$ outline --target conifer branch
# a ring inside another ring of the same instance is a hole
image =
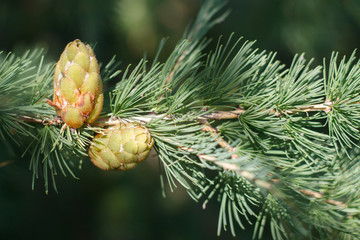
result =
[[[235,221],[243,229],[242,219],[252,223],[248,216],[257,216],[254,238],[261,235],[268,217],[274,239],[282,239],[292,233],[303,232],[305,238],[315,232],[326,237],[338,232],[358,237],[358,232],[352,232],[359,224],[359,178],[360,161],[359,156],[360,126],[360,60],[357,64],[353,53],[347,62],[344,57],[337,65],[337,54],[332,55],[327,72],[325,65],[312,68],[302,55],[296,56],[288,70],[275,59],[275,54],[253,49],[254,42],[246,42],[239,47],[240,39],[234,42],[232,37],[224,44],[219,40],[216,49],[208,53],[204,52],[208,42],[203,39],[206,32],[225,17],[227,12],[216,18],[225,1],[207,0],[195,22],[164,63],[155,61],[149,69],[145,58],[132,70],[128,67],[114,88],[110,90],[110,111],[104,110],[104,115],[93,123],[78,129],[70,129],[45,103],[45,99],[51,96],[52,64],[43,70],[43,57],[34,64],[29,52],[19,59],[9,55],[0,66],[0,137],[25,136],[32,141],[26,152],[30,159],[30,167],[33,172],[33,181],[40,176],[44,178],[46,193],[51,180],[56,190],[55,179],[57,172],[74,176],[70,166],[74,165],[67,156],[86,156],[91,141],[98,130],[118,124],[123,121],[135,121],[147,126],[155,143],[155,148],[171,190],[180,183],[195,200],[206,197],[204,204],[216,194],[220,204],[219,227],[230,228],[233,235]],[[118,75],[112,61],[105,68],[104,81]],[[263,206],[259,214],[252,210],[251,206]],[[209,171],[217,171],[217,177],[207,175]]]
[[[277,116],[284,114],[306,113],[311,112],[322,112],[328,113],[332,108],[332,103],[326,100],[325,103],[306,106],[293,109],[289,110],[282,110],[280,113],[274,109],[266,110],[262,110],[265,112],[269,112]],[[201,123],[202,122],[210,120],[223,120],[236,119],[242,114],[246,113],[246,110],[242,108],[237,109],[232,111],[216,111],[206,114],[200,116],[195,119]],[[45,125],[62,125],[63,121],[59,118],[50,119],[48,118],[39,118],[23,115],[18,115],[19,120],[30,123],[37,123]],[[130,117],[130,119],[136,120],[142,122],[147,123],[155,119],[161,119],[170,120],[172,119],[171,115],[157,114],[152,114],[139,117]],[[109,126],[118,124],[121,121],[114,117],[101,117],[97,121],[90,125],[97,127]],[[212,132],[217,132],[217,130],[208,127],[204,127],[204,131]]]
[[[201,154],[197,154],[198,158],[210,161],[223,168],[224,170],[236,172],[240,176],[241,176],[254,183],[254,184],[267,190],[271,193],[273,188],[273,183],[277,183],[281,182],[277,179],[270,179],[271,182],[264,181],[256,178],[254,174],[250,172],[242,170],[235,164],[227,162],[222,162],[216,161],[216,158],[209,156]],[[211,136],[215,138],[215,141],[217,141],[221,147],[227,150],[232,153],[231,159],[235,159],[239,157],[235,152],[234,154],[235,148],[232,147],[224,140],[218,135],[218,131],[209,125],[208,124],[202,128],[202,131],[210,132]],[[345,209],[346,204],[340,201],[328,199],[324,199],[324,195],[321,193],[313,191],[306,189],[298,189],[298,191],[308,196],[308,197],[312,197],[318,199],[322,199],[327,203],[333,205],[340,206]],[[194,150],[190,148],[181,148],[190,152],[194,152]],[[319,109],[320,107],[314,108]]]

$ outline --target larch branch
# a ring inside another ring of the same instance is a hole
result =
[[[232,171],[254,183],[254,184],[267,190],[270,192],[274,189],[273,184],[279,183],[279,179],[272,179],[268,182],[257,178],[254,173],[240,169],[236,164],[222,161],[217,161],[216,157],[198,153],[193,149],[179,146],[179,148],[194,154],[199,158],[213,163],[225,170]],[[231,159],[235,159],[239,157],[235,152],[235,148],[231,147],[218,133],[219,132],[208,123],[207,120],[236,119],[241,114],[245,113],[246,110],[240,108],[233,111],[217,111],[209,114],[205,114],[197,119],[200,123],[205,124],[201,131],[209,132],[219,144],[223,148],[228,150],[231,154]],[[65,123],[58,117],[54,117],[53,119],[47,118],[40,118],[21,115],[18,119],[25,122],[46,125],[53,125],[60,126]],[[340,201],[328,199],[324,199],[324,194],[306,189],[299,189],[298,191],[307,196],[318,199],[322,199],[329,204],[345,208],[346,204]],[[305,108],[299,108],[292,110],[286,110],[287,113],[318,111],[322,111],[327,112],[331,110],[331,104],[327,103],[324,104],[312,105]],[[116,117],[101,117],[90,126],[97,127],[105,127],[119,124],[122,120]],[[140,117],[133,117],[127,120],[139,121],[145,123],[149,122],[155,118],[160,118],[168,120],[172,120],[171,116],[167,116],[163,114],[158,115],[154,114]]]
[[[203,115],[195,119],[200,122],[211,120],[223,120],[236,119],[242,114],[246,113],[246,110],[242,108],[238,108],[231,111],[216,111],[209,113]],[[289,110],[282,110],[281,112],[273,110],[273,109],[268,112],[270,113],[279,116],[283,114],[292,114],[301,112],[305,113],[317,111],[322,111],[328,113],[332,108],[332,102],[326,100],[325,103],[312,105],[296,108]],[[34,123],[39,123],[45,125],[62,125],[63,121],[59,118],[52,118],[54,119],[34,117],[21,115],[18,119],[25,122]],[[93,126],[100,127],[105,126],[109,126],[118,124],[121,120],[115,117],[102,117],[90,125]],[[168,120],[174,119],[170,116],[167,116],[163,114],[152,114],[139,117],[132,117],[128,119],[138,121],[145,123],[149,122],[155,118],[160,118]]]
[[[273,183],[278,183],[281,182],[277,179],[269,179],[272,183],[261,180],[257,178],[253,173],[239,169],[239,168],[236,164],[225,162],[216,161],[217,158],[201,154],[196,155],[202,159],[212,162],[221,167],[225,170],[232,171],[236,172],[239,175],[249,180],[258,186],[268,190],[270,193],[273,187]],[[219,144],[223,148],[234,154],[231,155],[232,160],[238,158],[238,154],[234,153],[235,149],[230,146],[225,140],[218,135],[218,131],[209,125],[205,125],[202,129],[202,131],[209,132],[215,139]],[[346,204],[340,201],[329,199],[324,199],[324,195],[321,193],[306,189],[299,189],[298,191],[308,196],[308,197],[312,197],[318,199],[323,199],[323,201],[329,204],[337,206],[344,208]]]

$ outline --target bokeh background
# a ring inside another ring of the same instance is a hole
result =
[[[48,196],[44,192],[43,181],[37,180],[34,192],[31,188],[31,173],[28,169],[29,158],[18,159],[22,148],[12,149],[2,141],[0,151],[0,239],[103,239],[107,240],[120,239],[167,239],[171,240],[214,239],[232,239],[231,235],[223,231],[220,237],[216,236],[218,209],[217,201],[211,201],[204,212],[201,207],[202,203],[195,203],[181,187],[163,199],[160,184],[158,162],[155,156],[141,164],[131,172],[103,172],[92,166],[87,159],[83,159],[82,170],[74,169],[79,181],[70,177],[57,176],[58,194],[51,190]],[[115,54],[123,69],[129,64],[136,64],[145,53],[151,59],[156,52],[157,45],[162,38],[169,37],[168,41],[162,56],[166,57],[181,37],[186,26],[195,16],[201,4],[200,0],[6,0],[0,0],[0,51],[21,53],[26,50],[40,47],[46,49],[46,61],[56,61],[67,43],[78,38],[90,44],[96,44],[95,51],[99,61],[107,63]],[[278,52],[278,58],[288,66],[295,54],[305,52],[308,59],[314,58],[314,65],[322,63],[324,57],[329,58],[332,51],[339,51],[341,55],[348,55],[360,45],[360,0],[230,0],[227,7],[233,10],[225,22],[212,29],[208,36],[216,40],[221,35],[228,37],[232,32],[249,40],[258,40],[256,46],[261,50]],[[251,239],[251,226],[249,231],[238,231],[237,239]],[[265,232],[264,239],[270,239],[269,233]],[[212,41],[211,49],[216,41]]]

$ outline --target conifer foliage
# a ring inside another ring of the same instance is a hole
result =
[[[12,53],[0,55],[0,136],[3,142],[10,140],[20,149],[27,143],[24,153],[30,154],[29,165],[33,175],[33,188],[37,178],[43,179],[47,193],[50,183],[56,191],[55,176],[59,174],[75,176],[72,171],[77,159],[85,159],[89,161],[88,152],[96,134],[109,141],[108,128],[118,129],[119,124],[142,126],[140,136],[129,148],[131,159],[139,159],[137,152],[143,147],[146,156],[153,145],[159,157],[162,183],[167,183],[171,191],[181,184],[195,201],[203,202],[203,209],[209,201],[219,201],[218,235],[223,230],[231,231],[234,236],[248,222],[253,225],[253,239],[261,239],[265,226],[269,226],[274,239],[360,239],[360,159],[359,155],[360,123],[360,62],[353,53],[350,57],[342,57],[335,53],[320,66],[315,66],[301,54],[294,56],[291,66],[286,66],[276,59],[276,54],[256,49],[255,42],[238,39],[234,36],[218,38],[216,49],[207,49],[210,40],[204,37],[210,28],[224,20],[229,12],[225,10],[225,2],[220,0],[206,0],[193,23],[165,61],[141,59],[137,66],[125,68],[121,74],[118,63],[113,59],[107,64],[100,66],[101,79],[105,82],[111,79],[118,82],[114,88],[107,89],[109,98],[104,100],[104,106],[100,118],[75,129],[66,125],[46,100],[53,97],[54,63],[46,63],[40,50],[30,51],[21,56],[16,56]],[[129,159],[122,156],[105,155],[111,159]],[[159,46],[158,57],[166,41],[162,41]],[[120,132],[110,136],[121,138]],[[104,142],[114,145],[117,140]]]

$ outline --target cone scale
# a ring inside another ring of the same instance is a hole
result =
[[[104,99],[102,88],[102,83],[98,63],[92,48],[88,45],[86,45],[79,40],[75,40],[66,46],[55,67],[54,76],[54,90],[53,101],[47,100],[49,105],[53,106],[57,113],[68,126],[72,128],[79,128],[85,123],[93,123],[101,113]]]

